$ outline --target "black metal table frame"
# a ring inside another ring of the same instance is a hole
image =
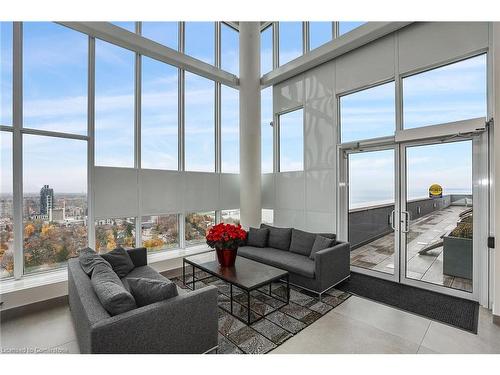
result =
[[[255,290],[263,294],[268,295],[277,300],[288,304],[290,300],[290,289],[289,274],[287,273],[283,276],[279,276],[256,285],[251,288],[247,288],[239,284],[228,281],[220,277],[220,275],[202,268],[190,261],[183,258],[183,284],[195,291],[195,282],[202,281],[214,277],[226,282],[230,285],[230,310],[220,306],[219,307],[247,325],[249,325],[259,321],[268,315],[278,310],[279,308],[274,309],[266,314],[261,315],[255,312],[255,314],[258,318],[251,322],[250,293]],[[245,292],[247,296],[247,321],[233,313],[233,285]],[[287,293],[286,300],[272,294],[272,282],[281,281],[284,276],[287,289]],[[192,280],[186,283],[186,273],[185,268],[186,263],[192,267]],[[210,275],[210,276],[202,278],[196,278],[195,273],[195,269],[198,269]],[[265,293],[258,288],[269,285],[269,294]],[[192,288],[188,285],[192,283]]]

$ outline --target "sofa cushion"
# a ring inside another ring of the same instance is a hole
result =
[[[270,226],[266,224],[261,224],[261,228],[268,228],[269,230],[268,246],[272,248],[289,251],[291,238],[292,230],[291,228],[281,228]]]
[[[246,244],[249,246],[260,247],[266,247],[267,245],[269,234],[269,229],[265,228],[259,228],[261,229],[250,227],[247,236]]]
[[[103,258],[93,250],[87,247],[88,248],[83,249],[79,251],[79,262],[84,272],[90,277],[94,269],[97,265],[102,264],[109,266],[111,265]]]
[[[121,278],[125,276],[132,270],[135,268],[134,264],[130,256],[126,250],[121,247],[119,247],[105,254],[102,254],[102,258],[103,258],[108,262],[119,277]]]
[[[97,264],[92,273],[91,282],[95,292],[102,305],[110,315],[117,315],[131,310],[137,307],[134,298],[131,293],[126,290],[118,277],[109,264]]]
[[[315,262],[305,256],[290,252],[268,247],[269,248],[262,248],[247,246],[243,246],[238,249],[238,255],[288,271],[309,278],[314,278],[315,274]]]
[[[144,306],[171,298],[177,296],[178,294],[176,286],[173,282],[167,279],[163,280],[143,278],[129,278],[127,279],[132,295],[133,295],[138,306]]]
[[[292,231],[290,247],[290,252],[300,254],[309,257],[317,234],[312,233],[303,231],[293,228]]]
[[[335,239],[328,238],[321,235],[317,235],[314,242],[310,256],[310,258],[314,260],[317,252],[324,249],[329,248],[335,245]]]

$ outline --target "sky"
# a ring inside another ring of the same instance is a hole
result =
[[[461,141],[450,143],[407,147],[406,163],[407,199],[409,200],[428,197],[428,190],[431,185],[436,183],[442,186],[444,194],[472,194],[472,141]],[[395,197],[395,158],[393,149],[349,154],[349,209],[388,203],[394,203]]]
[[[24,23],[24,72],[24,126],[34,128],[85,135],[87,130],[87,36],[52,23]],[[128,167],[134,166],[134,52],[97,40],[96,45],[96,136],[95,160],[97,165]],[[486,99],[485,56],[480,56],[461,63],[403,79],[405,128],[486,115]],[[143,56],[142,61],[142,97],[141,110],[142,132],[142,164],[144,168],[177,169],[178,147],[177,141],[178,69]],[[38,192],[42,185],[49,184],[58,192],[86,192],[86,141],[25,136],[24,188],[27,193]],[[214,108],[215,84],[210,80],[186,72],[186,113],[185,120],[186,142],[186,170],[201,171],[214,171]],[[393,134],[395,129],[394,98],[394,82],[341,98],[341,132],[343,142]],[[222,86],[222,172],[239,171],[238,133],[239,106],[237,90]],[[12,124],[11,104],[12,34],[11,23],[2,22],[0,26],[1,57],[0,78],[0,123],[7,126]],[[302,169],[302,120],[300,112],[282,117],[282,165],[287,164],[286,170]],[[209,22],[186,22],[186,53],[209,63],[214,63],[214,24]],[[262,172],[272,172],[272,88],[262,91]],[[288,61],[302,54],[301,22],[283,22],[280,27],[280,63]],[[145,22],[142,26],[143,35],[174,49],[178,47],[178,25],[172,22]],[[222,68],[238,75],[238,33],[229,27],[222,24]],[[1,133],[1,192],[11,192],[11,136]],[[331,22],[310,22],[311,48],[331,40]],[[272,69],[272,29],[268,28],[262,33],[261,62],[263,74]],[[341,35],[363,23],[358,22],[341,22],[340,30]],[[115,23],[133,32],[134,23]]]

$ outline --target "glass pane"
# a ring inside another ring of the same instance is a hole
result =
[[[13,59],[13,26],[12,22],[0,22],[0,125],[8,126],[12,126],[12,111]]]
[[[142,22],[142,36],[163,45],[176,50],[178,49],[178,31],[179,27],[177,22]]]
[[[406,277],[451,288],[472,292],[473,255],[473,232],[472,159],[472,140],[459,142],[411,147],[407,148],[407,195],[406,210],[409,214],[409,232],[406,236],[406,246],[407,264]]]
[[[13,258],[14,260],[13,245],[14,236],[13,229],[13,203],[12,194],[13,190],[12,139],[12,133],[8,132],[0,132],[0,278],[13,276]]]
[[[213,22],[185,22],[185,53],[190,56],[213,65],[215,64],[215,28]]]
[[[273,173],[273,127],[271,124],[273,120],[273,108],[272,87],[269,87],[261,91],[261,162],[262,173]]]
[[[185,77],[185,171],[196,171],[215,172],[215,135],[214,112],[215,101],[214,97],[215,89],[214,82],[199,76],[186,72]]]
[[[166,250],[179,247],[179,230],[178,214],[168,214],[170,215],[152,216],[143,216],[141,224],[142,236],[142,244],[150,252]]]
[[[164,63],[143,56],[142,61],[142,91],[141,106],[142,110],[141,119],[141,160],[142,168],[178,170],[178,69]]]
[[[333,26],[332,22],[309,22],[310,47],[310,50],[314,49],[332,40],[333,30]]]
[[[413,128],[487,116],[487,103],[486,54],[408,77],[403,79],[403,109],[404,129]]]
[[[302,55],[303,51],[302,34],[302,22],[279,22],[279,66],[283,65],[292,60]]]
[[[135,22],[123,21],[119,21],[121,22],[110,22],[114,25],[129,31],[135,33]]]
[[[24,22],[23,27],[23,105],[24,127],[70,133],[87,134],[87,108],[88,36],[51,22]]]
[[[240,211],[239,209],[235,209],[233,210],[222,210],[221,212],[222,222],[226,224],[240,225]]]
[[[274,210],[272,209],[262,209],[262,223],[270,225],[273,225],[274,219]]]
[[[343,35],[366,23],[367,22],[339,22],[339,35]]]
[[[95,105],[95,164],[100,166],[129,167],[134,167],[134,76],[135,56],[133,52],[96,39]]]
[[[24,268],[24,273],[29,273],[56,268],[65,265],[67,259],[76,256],[78,250],[87,247],[87,145],[86,141],[41,136],[23,135],[23,188]]]
[[[130,217],[128,218],[100,219],[95,221],[95,242],[96,240],[95,248],[98,253],[106,253],[120,246],[126,248],[135,248],[135,218]]]
[[[262,75],[269,72],[273,69],[273,39],[272,26],[268,26],[265,30],[261,32],[261,73]]]
[[[185,216],[185,237],[186,247],[194,246],[196,245],[205,244],[206,242],[205,236],[209,228],[215,225],[215,211],[209,211],[211,212],[206,212],[190,213]]]
[[[221,28],[221,68],[236,75],[239,75],[239,33],[235,29],[222,23]]]
[[[221,123],[222,139],[221,152],[222,172],[227,173],[239,173],[239,91],[226,86],[222,86],[221,95]]]
[[[348,234],[351,245],[351,265],[367,269],[394,274],[394,232],[390,226],[391,214],[395,207],[394,150],[386,150],[349,154],[349,201]]]
[[[341,143],[346,142],[388,136],[393,136],[395,132],[395,86],[394,82],[385,84],[340,97],[341,133]]]
[[[280,127],[280,172],[293,171],[298,171],[303,170],[303,160],[304,156],[303,147],[304,140],[303,135],[303,123],[304,119],[303,114],[303,109],[302,109],[280,115],[279,121]]]

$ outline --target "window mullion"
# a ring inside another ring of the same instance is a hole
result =
[[[22,22],[14,22],[13,25],[13,208],[14,230],[14,276],[16,280],[22,277],[24,268],[23,259],[23,220],[22,216],[23,206],[23,164],[22,157],[23,149],[22,138],[23,114],[22,101],[23,97],[22,90],[23,86],[22,57]]]
[[[95,243],[95,229],[94,206],[94,199],[93,186],[94,180],[95,152],[95,38],[89,36],[88,41],[88,101],[87,118],[88,122],[87,159],[87,224],[88,246],[94,249]]]

